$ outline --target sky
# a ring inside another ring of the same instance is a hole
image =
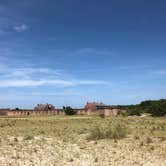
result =
[[[93,101],[101,102],[112,105],[121,104],[135,104],[144,100],[166,98],[166,0],[79,0],[0,0],[0,107],[9,108],[32,108],[39,103],[50,103],[59,108],[65,105],[69,105],[76,108],[84,107],[85,103]]]

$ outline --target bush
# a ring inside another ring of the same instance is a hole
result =
[[[125,126],[119,123],[114,123],[108,126],[102,127],[97,126],[93,129],[90,132],[89,136],[86,138],[89,140],[107,139],[120,139],[126,137],[127,131]]]
[[[125,117],[126,117],[130,114],[126,111],[126,112],[119,111],[118,114],[118,116]]]
[[[141,112],[138,108],[134,108],[136,109],[130,110],[128,111],[128,115],[133,116],[133,115],[140,116],[141,116],[142,112],[142,110]]]
[[[150,108],[148,112],[152,114],[152,116],[165,116],[166,114],[166,103],[165,105],[163,104],[164,105],[160,104],[153,104]]]
[[[143,113],[149,113],[153,116],[166,116],[166,99],[161,99],[159,100],[150,100],[144,101],[139,104],[133,105],[128,105],[120,106],[118,107],[126,110],[128,110],[129,115],[135,115],[139,116]]]
[[[111,130],[113,140],[114,139],[118,139],[126,137],[127,131],[126,132],[126,127],[124,125],[120,124],[117,124],[113,126]]]
[[[87,139],[89,140],[93,140],[104,139],[105,137],[104,133],[102,129],[100,127],[96,126],[95,128],[90,131],[90,134]]]
[[[64,111],[66,115],[75,115],[76,113],[76,111],[74,110],[69,106],[65,107],[63,107],[63,111]]]
[[[103,114],[98,115],[103,119],[104,117],[105,119],[105,115]]]

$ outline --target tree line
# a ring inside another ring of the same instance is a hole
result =
[[[166,99],[162,99],[158,100],[149,100],[143,101],[139,104],[133,105],[120,105],[119,107],[123,109],[127,110],[127,114],[130,115],[135,115],[139,116],[144,113],[149,113],[153,116],[166,116]]]
[[[166,116],[166,99],[162,99],[158,100],[149,100],[143,101],[139,104],[131,105],[118,105],[118,108],[123,109],[127,111],[125,114],[126,116],[130,115],[129,116],[135,115],[139,116],[143,114],[144,113],[148,113],[152,115],[153,116]],[[63,107],[63,111],[64,111],[66,115],[75,115],[76,113],[76,111],[69,106],[65,107]],[[122,114],[124,114],[123,111]]]

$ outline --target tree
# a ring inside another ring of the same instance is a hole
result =
[[[64,111],[66,115],[75,115],[76,113],[75,109],[74,111],[70,106],[65,107],[64,105],[63,107],[63,111]]]
[[[120,106],[124,109],[126,109],[129,115],[141,115],[143,113],[149,113],[153,116],[166,116],[166,99],[163,99],[159,100],[149,100],[143,101],[139,104],[135,105],[132,105]]]
[[[136,108],[131,109],[133,110],[128,110],[128,115],[133,116],[133,115],[140,116],[141,116],[142,112],[142,110],[136,107]]]
[[[165,116],[166,114],[166,102],[165,104],[163,103],[157,103],[153,104],[149,110],[149,113],[153,114],[151,115],[154,116]]]

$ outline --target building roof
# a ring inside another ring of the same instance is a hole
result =
[[[108,108],[106,109],[111,108],[115,108],[116,106],[111,105],[107,105],[101,102],[87,102],[87,105],[94,106],[98,109],[105,109]]]
[[[54,110],[55,109],[53,105],[49,104],[39,104],[33,109],[36,111],[41,111]]]

